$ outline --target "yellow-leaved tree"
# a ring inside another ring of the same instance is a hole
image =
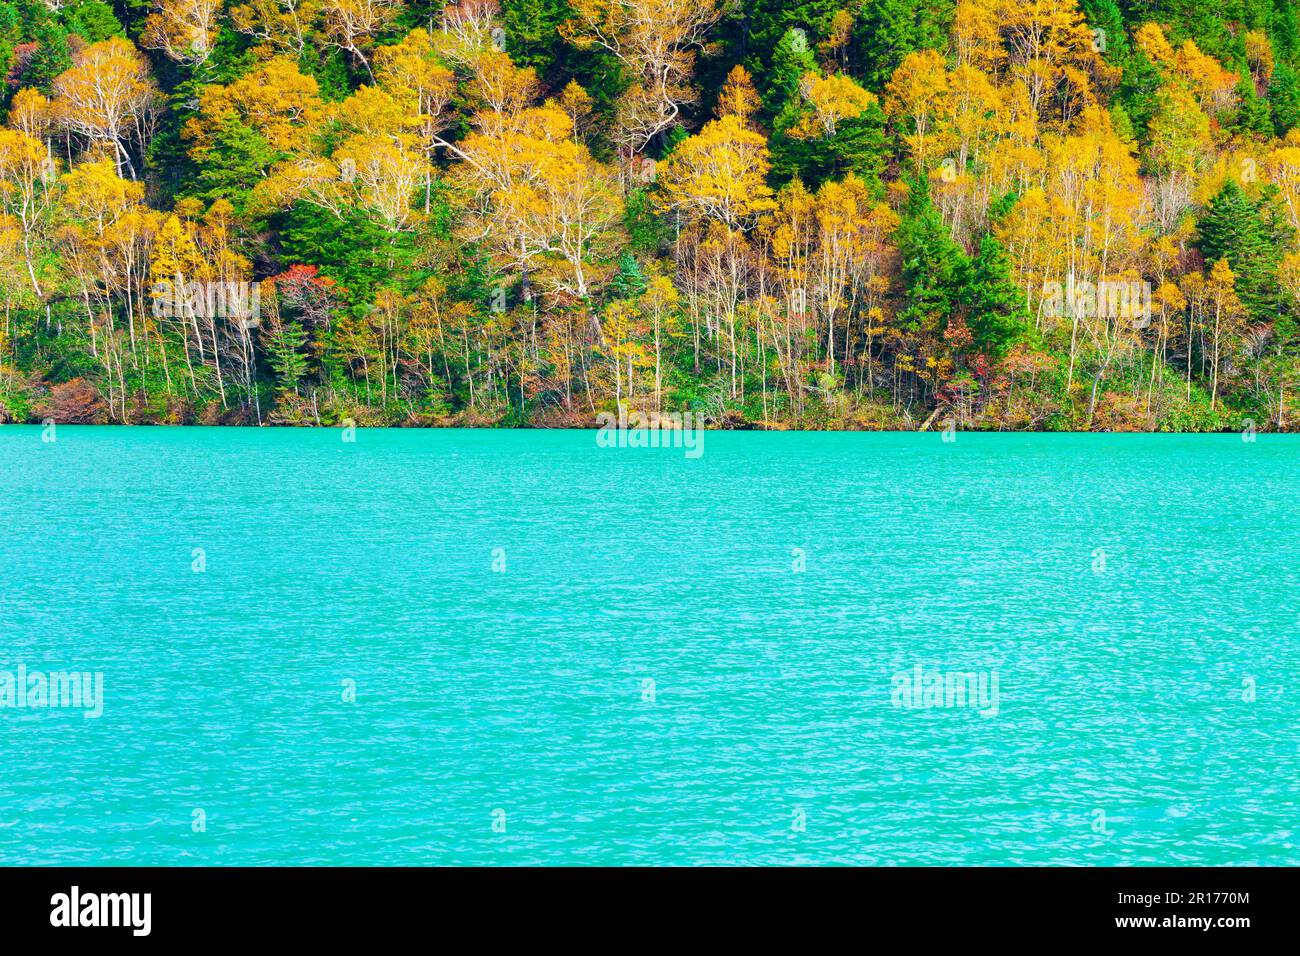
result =
[[[184,135],[189,143],[191,156],[198,161],[206,161],[224,124],[232,120],[241,123],[259,134],[275,153],[290,153],[303,148],[317,133],[326,118],[326,111],[315,79],[301,73],[296,64],[287,58],[277,56],[229,85],[208,85],[203,89],[196,114],[184,125]]]
[[[574,17],[562,24],[561,33],[579,46],[598,46],[617,58],[633,81],[619,103],[617,139],[629,156],[639,153],[661,132],[677,124],[683,107],[696,101],[697,93],[691,82],[696,53],[705,47],[708,31],[722,16],[729,5],[728,0],[570,0]]]
[[[54,178],[54,164],[45,143],[20,130],[0,129],[0,228],[15,235],[33,293],[40,300],[44,295],[35,264],[36,253],[45,236],[52,206],[52,186]]]
[[[119,36],[87,46],[73,55],[73,65],[54,80],[54,111],[61,125],[73,136],[82,140],[88,152],[105,151],[112,157],[119,171],[124,170],[133,180],[137,173],[129,147],[133,145],[143,150],[151,139],[160,107],[160,95],[145,59],[130,41]]]
[[[658,177],[660,206],[680,214],[689,221],[712,221],[731,229],[747,230],[755,225],[762,214],[773,207],[773,193],[767,182],[770,165],[770,154],[765,136],[746,126],[738,115],[728,114],[709,122],[698,133],[679,144],[660,167]]]
[[[146,49],[159,50],[175,62],[191,66],[200,66],[208,60],[212,52],[222,11],[221,0],[155,0],[153,10],[146,19],[140,41]]]

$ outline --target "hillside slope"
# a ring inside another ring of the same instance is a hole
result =
[[[903,428],[949,421],[961,428],[1111,430],[1292,430],[1300,419],[1300,16],[1288,0],[510,0],[468,0],[451,7],[398,0],[187,0],[48,2],[0,2],[0,57],[8,72],[0,144],[0,421],[580,425],[613,408],[699,412],[717,426]]]

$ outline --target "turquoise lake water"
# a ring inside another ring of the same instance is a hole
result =
[[[338,430],[60,428],[50,444],[39,427],[0,427],[0,672],[102,672],[103,715],[89,720],[77,707],[0,707],[0,864],[1300,864],[1300,439],[1228,436],[917,435],[708,433],[701,458],[672,449],[597,448],[593,432],[360,430],[349,444]],[[908,705],[897,689],[919,665],[923,676],[973,673],[998,682],[997,707]]]

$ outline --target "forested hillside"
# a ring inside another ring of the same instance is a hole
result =
[[[0,58],[6,74],[0,147],[0,421],[167,423],[589,425],[602,410],[697,412],[721,427],[914,428],[951,420],[966,429],[1292,430],[1300,421],[1300,15],[1291,0],[471,0],[450,7],[411,0],[27,0],[0,3]]]

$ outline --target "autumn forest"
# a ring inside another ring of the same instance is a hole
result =
[[[471,0],[454,5],[393,0],[0,0],[0,55],[6,77],[0,145],[0,422],[589,427],[602,411],[695,412],[715,427],[1151,431],[1297,430],[1300,422],[1300,14],[1290,0]]]

